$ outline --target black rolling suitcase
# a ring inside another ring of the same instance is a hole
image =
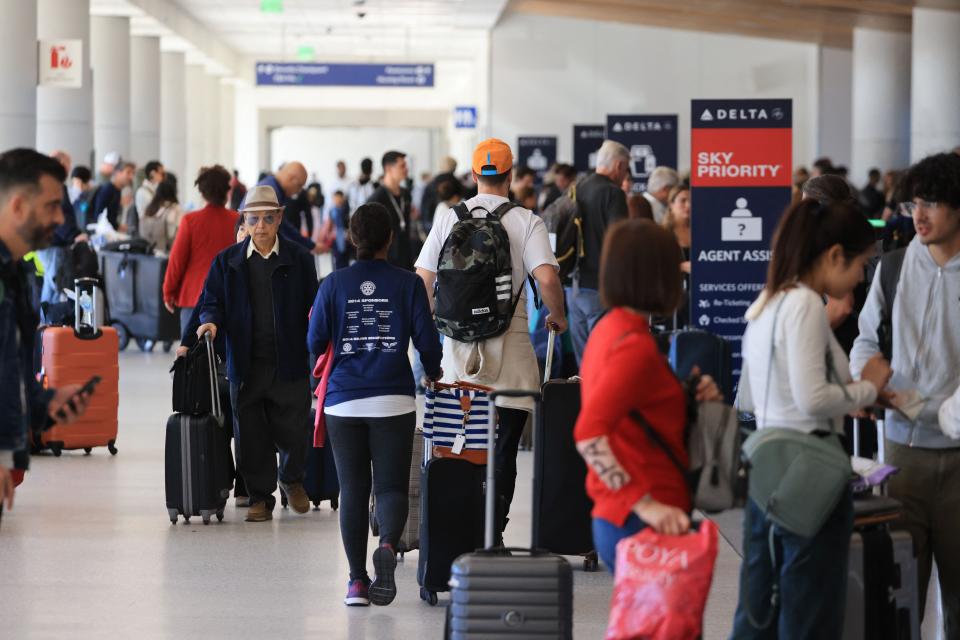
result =
[[[111,324],[118,330],[121,351],[126,347],[130,339],[134,337],[141,349],[149,350],[151,343],[163,341],[166,352],[180,337],[179,316],[168,311],[163,303],[162,287],[169,258],[154,255],[119,251],[103,251],[100,256],[103,281],[109,306]]]
[[[319,509],[321,502],[329,500],[332,509],[336,511],[339,507],[339,499],[340,489],[335,460],[328,434],[325,440],[323,448],[312,447],[312,433],[311,440],[308,446],[305,475],[303,485],[309,499],[315,509]],[[284,509],[288,506],[288,498],[281,488],[281,504]],[[311,409],[310,415],[311,425],[315,423],[316,415],[316,409]]]
[[[587,468],[575,445],[573,433],[580,409],[580,382],[576,379],[550,381],[548,372],[542,390],[542,405],[536,425],[534,456],[533,511],[533,547],[564,555],[579,555],[584,557],[584,570],[596,572],[598,565],[597,555],[594,549],[591,512],[594,504],[585,491]],[[551,333],[548,350],[551,355],[555,334]],[[546,371],[550,371],[550,355]]]
[[[536,549],[508,549],[494,547],[495,480],[494,467],[494,417],[491,412],[488,435],[487,493],[485,503],[485,549],[461,556],[454,562],[451,572],[451,603],[448,609],[445,637],[454,640],[473,640],[521,638],[542,638],[573,640],[573,582],[571,566],[563,557]],[[534,397],[539,403],[540,393],[521,391],[503,391],[490,394],[491,403],[497,396],[518,397]]]
[[[212,341],[207,334],[184,358],[185,362],[175,370],[175,389],[198,388],[205,384],[209,392],[191,394],[195,397],[209,398],[212,408],[211,412],[175,413],[167,421],[165,451],[165,470],[166,504],[171,523],[176,524],[181,514],[188,524],[191,516],[201,516],[205,525],[215,516],[222,521],[225,505],[232,487],[233,467],[229,443],[229,433],[224,425],[216,379],[217,365]]]

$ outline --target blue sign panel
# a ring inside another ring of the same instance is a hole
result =
[[[256,66],[257,86],[356,86],[379,87],[434,87],[434,64],[372,64],[289,62],[258,62]]]
[[[457,106],[454,110],[454,118],[455,128],[475,129],[477,125],[477,108],[474,106]]]
[[[624,144],[630,150],[630,172],[633,183],[632,190],[638,193],[645,191],[648,178],[656,166],[677,167],[678,150],[678,115],[607,115],[606,135],[610,139]]]
[[[520,136],[518,140],[517,159],[517,165],[528,167],[536,172],[536,185],[541,185],[545,174],[556,161],[557,151],[557,138],[553,136]]]
[[[791,125],[791,100],[694,100],[692,104],[691,159],[691,326],[720,335],[730,342],[734,358],[734,377],[740,376],[742,337],[746,324],[745,313],[764,288],[769,261],[772,236],[781,216],[791,201],[792,132]]]
[[[597,152],[602,144],[605,137],[605,125],[574,125],[573,130],[574,139],[573,144],[574,167],[578,173],[586,173],[596,169]]]

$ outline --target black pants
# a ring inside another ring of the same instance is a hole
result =
[[[309,381],[306,377],[295,381],[283,381],[276,378],[276,366],[271,364],[253,363],[249,379],[241,385],[231,384],[231,401],[234,408],[237,467],[245,482],[251,505],[262,502],[272,511],[276,501],[273,495],[277,487],[278,467],[276,453],[280,452],[279,479],[285,483],[302,483],[305,473],[306,456],[311,434],[311,427],[309,419],[310,401]]]
[[[501,505],[503,512],[500,518],[500,533],[505,529],[510,508],[514,496],[517,473],[517,466],[516,462],[519,445],[529,413],[524,410],[497,407],[499,421],[495,460],[496,480],[497,491],[501,498]]]
[[[367,578],[366,562],[368,534],[368,514],[371,489],[371,471],[376,500],[376,513],[381,543],[396,546],[403,532],[408,513],[409,478],[416,413],[379,418],[325,416],[326,424],[335,459],[340,486],[340,521],[341,535],[350,570],[350,580]]]

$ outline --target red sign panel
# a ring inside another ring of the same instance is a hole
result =
[[[692,152],[691,187],[731,187],[792,186],[792,129],[786,128],[767,129],[755,128],[738,129],[728,128],[693,128],[692,133]]]

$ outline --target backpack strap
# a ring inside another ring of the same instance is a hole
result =
[[[520,206],[510,200],[500,205],[495,209],[492,212],[488,212],[488,218],[494,218],[499,220],[501,219],[514,208],[518,207]]]
[[[884,295],[884,305],[880,325],[878,329],[878,339],[882,353],[889,362],[892,358],[893,336],[893,311],[897,288],[905,258],[906,248],[902,248],[888,253],[881,258],[879,274],[881,289]]]
[[[469,220],[472,216],[466,205],[464,201],[462,201],[453,207],[452,206],[452,210],[457,216],[459,221]]]

